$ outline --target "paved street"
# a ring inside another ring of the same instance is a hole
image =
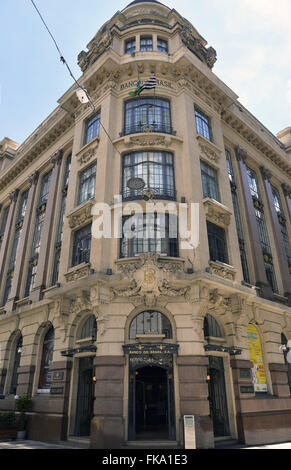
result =
[[[65,443],[65,442],[58,444],[49,443],[32,441],[25,440],[23,441],[14,441],[0,442],[0,449],[48,449],[61,449],[84,449],[84,445],[79,445],[76,443]],[[277,444],[273,444],[258,446],[250,446],[252,447],[244,446],[230,446],[224,448],[222,447],[218,450],[229,449],[236,449],[249,450],[253,449],[268,450],[291,450],[291,441],[286,443]],[[175,452],[175,450],[172,451]]]

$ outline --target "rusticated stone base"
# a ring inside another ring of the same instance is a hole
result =
[[[121,356],[109,356],[105,357],[96,357],[94,361],[96,378],[94,410],[94,418],[91,424],[91,448],[100,449],[119,449],[124,442],[123,398],[124,392],[124,372],[125,358]]]
[[[247,445],[255,445],[277,443],[291,441],[291,410],[287,412],[271,412],[273,411],[262,413],[244,413],[239,416],[242,423],[244,432],[244,443]]]
[[[65,419],[67,425],[67,418],[62,415],[53,415],[41,413],[30,413],[28,416],[27,432],[27,436],[29,440],[42,441],[51,442],[55,442],[67,439],[63,434],[64,424]]]
[[[177,358],[177,362],[179,375],[180,402],[181,418],[185,415],[194,415],[195,417],[196,438],[197,448],[201,449],[214,448],[213,424],[209,416],[210,412],[209,408],[208,393],[207,376],[208,358],[204,356],[182,356]]]

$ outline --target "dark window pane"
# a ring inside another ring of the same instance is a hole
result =
[[[137,214],[131,217],[124,217],[123,221],[121,247],[121,258],[132,257],[144,253],[157,253],[164,254],[168,256],[177,257],[178,255],[177,216],[166,214],[158,214]]]
[[[217,337],[221,338],[222,336],[220,327],[218,323],[214,317],[212,315],[208,314],[205,316],[204,323],[204,337]]]
[[[207,222],[208,237],[210,254],[210,261],[219,261],[228,264],[228,258],[226,242],[226,238],[224,229],[209,222]]]
[[[137,315],[133,320],[130,326],[129,337],[131,339],[136,339],[136,335],[153,334],[164,334],[166,339],[172,339],[172,331],[171,324],[168,318],[164,315],[159,312],[153,311],[146,311]]]
[[[140,37],[140,51],[152,51],[153,49],[153,41],[151,36]]]
[[[220,201],[220,196],[219,191],[217,171],[202,161],[201,162],[201,172],[202,182],[203,194],[204,198],[211,198],[215,200]]]
[[[158,38],[157,41],[157,49],[159,52],[163,52],[168,53],[168,41],[160,38]]]
[[[75,266],[85,262],[85,263],[89,263],[90,259],[91,237],[91,224],[81,229],[76,232],[74,237],[73,254],[72,266]]]
[[[82,328],[81,335],[80,339],[93,338],[97,338],[97,323],[95,315],[91,315],[85,322],[85,323]]]
[[[170,103],[167,99],[154,98],[148,97],[150,98],[141,98],[130,100],[125,103],[124,135],[143,132],[148,128],[155,132],[172,133],[171,120]]]
[[[131,178],[139,178],[143,180],[145,184],[145,188],[150,188],[154,190],[155,198],[175,199],[175,187],[174,174],[173,155],[166,152],[136,152],[124,156],[123,161],[123,199],[141,199],[142,197],[143,190],[132,190],[126,185]]]
[[[88,168],[81,172],[80,176],[80,180],[79,197],[78,204],[80,204],[90,199],[93,199],[95,195],[95,191],[96,171],[96,163]]]
[[[135,38],[131,38],[125,42],[125,53],[135,53],[136,51],[136,42]]]
[[[100,111],[89,120],[87,121],[86,127],[85,140],[84,145],[88,143],[94,138],[98,136],[99,136],[100,126],[100,119],[101,115]]]
[[[204,137],[210,141],[212,141],[212,134],[211,129],[209,117],[196,108],[195,109],[195,113],[196,125],[197,133],[202,135]]]
[[[16,395],[18,382],[18,369],[20,365],[21,356],[23,340],[22,336],[20,336],[18,340],[16,345],[14,358],[13,367],[12,378],[10,386],[10,394]]]
[[[40,372],[39,383],[39,389],[50,389],[51,383],[51,377],[50,366],[52,362],[53,358],[54,344],[54,329],[52,326],[45,337],[43,344],[42,356]]]

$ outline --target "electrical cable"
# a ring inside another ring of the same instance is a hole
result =
[[[79,88],[83,90],[84,91],[93,110],[95,112],[97,111],[95,106],[88,92],[78,81],[74,76],[71,70],[54,37],[40,12],[35,3],[34,0],[30,0],[45,27],[54,43],[57,50],[60,56],[60,59],[62,63],[66,66],[70,75]],[[121,154],[117,148],[116,147],[109,134],[103,125],[100,117],[100,124],[106,134],[112,145],[116,150],[119,154],[121,157]]]

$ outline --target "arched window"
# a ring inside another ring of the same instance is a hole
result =
[[[281,345],[286,347],[283,350],[284,357],[285,361],[285,364],[288,365],[288,381],[290,390],[291,392],[291,364],[288,359],[289,348],[288,345],[288,341],[285,335],[282,332],[281,337]]]
[[[264,393],[268,392],[267,384],[267,380],[265,372],[262,349],[261,341],[259,333],[255,325],[249,323],[248,328],[248,344],[250,356],[250,360],[253,364],[252,374],[253,378],[253,383],[255,392],[260,393]]]
[[[159,312],[149,310],[151,311],[145,311],[137,315],[133,320],[130,325],[129,338],[134,340],[139,335],[152,334],[161,334],[165,335],[165,338],[170,339],[172,338],[172,329],[171,324],[168,318],[164,315]]]
[[[204,323],[204,336],[205,338],[210,337],[222,338],[223,336],[219,325],[216,320],[212,315],[208,314],[205,316]]]
[[[92,338],[96,339],[97,337],[97,323],[95,315],[92,315],[88,317],[83,326],[81,332],[80,339],[92,339]]]
[[[20,335],[16,344],[15,352],[14,356],[13,369],[10,387],[10,394],[16,395],[17,388],[18,382],[18,369],[20,365],[21,356],[23,340],[22,335]]]
[[[45,337],[43,342],[43,346],[41,364],[39,380],[39,389],[49,390],[51,385],[51,377],[50,366],[52,362],[53,358],[54,344],[54,329],[52,326],[48,331]]]

